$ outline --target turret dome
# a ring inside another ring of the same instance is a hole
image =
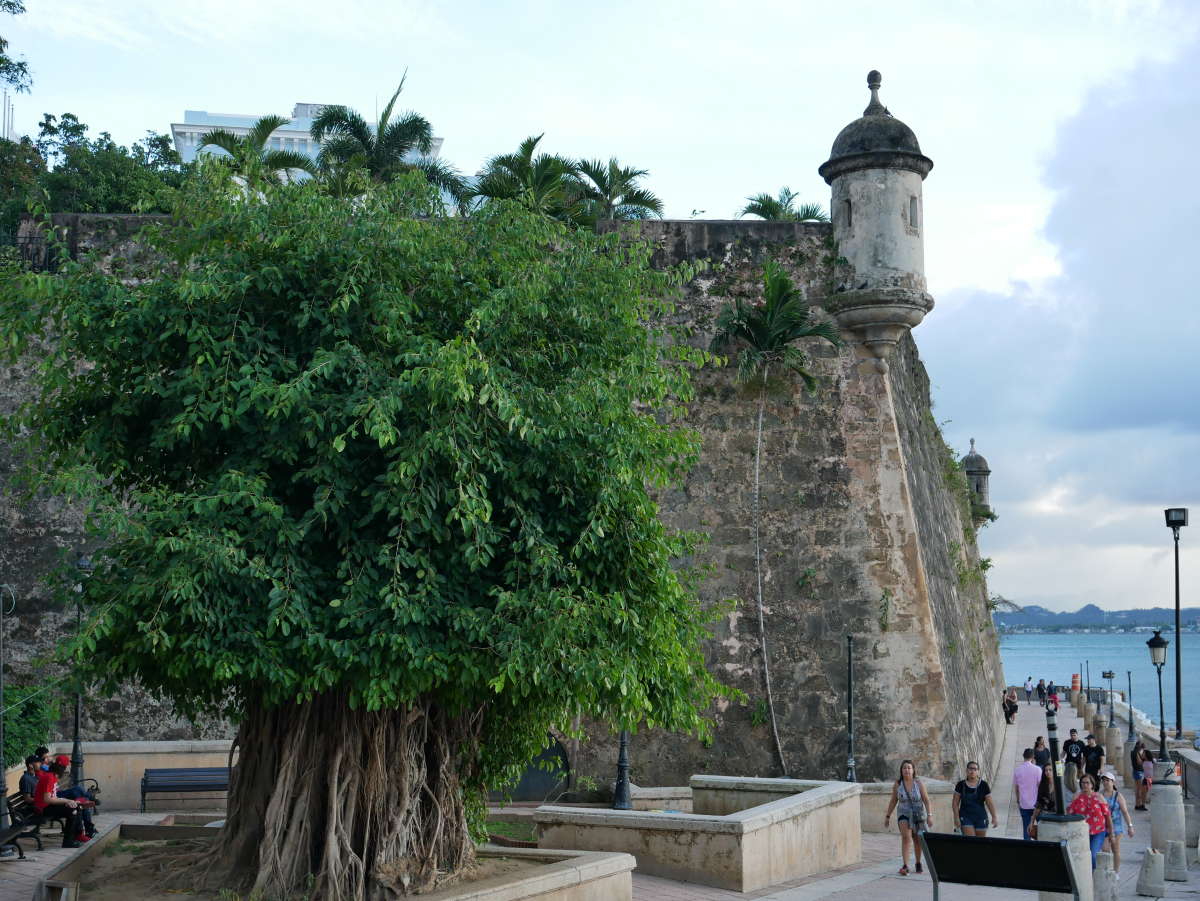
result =
[[[901,168],[916,171],[924,178],[933,166],[932,160],[922,154],[916,135],[906,124],[894,117],[880,101],[878,94],[881,83],[881,74],[873,69],[868,75],[868,86],[871,92],[871,100],[861,117],[844,127],[834,140],[829,160],[819,168],[819,173],[828,183],[839,174],[861,168]]]
[[[978,473],[981,474],[990,474],[991,470],[986,459],[975,450],[975,439],[971,437],[969,453],[963,457],[961,464],[965,473],[970,474]]]

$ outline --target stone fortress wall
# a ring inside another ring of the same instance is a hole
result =
[[[809,348],[818,389],[810,396],[796,377],[777,373],[767,386],[762,477],[764,616],[777,715],[788,777],[843,778],[846,771],[847,634],[855,637],[855,736],[859,779],[894,779],[901,758],[912,757],[920,773],[951,779],[973,758],[994,773],[1004,731],[999,703],[1002,675],[966,482],[932,419],[929,382],[909,331],[932,307],[923,272],[921,181],[934,164],[921,154],[914,135],[878,102],[879,73],[872,73],[870,106],[838,136],[830,160],[821,167],[834,195],[833,224],[756,221],[654,221],[628,225],[657,246],[656,265],[703,261],[709,265],[685,286],[676,314],[706,346],[719,310],[734,297],[759,299],[762,265],[769,257],[782,263],[809,301],[836,318],[846,342],[840,350],[815,341]],[[700,462],[682,487],[659,498],[667,523],[711,535],[699,562],[713,567],[701,595],[707,605],[734,598],[734,610],[715,622],[705,653],[714,675],[745,693],[747,701],[715,705],[711,743],[646,730],[633,736],[634,781],[643,785],[685,785],[693,773],[781,776],[767,720],[759,644],[752,514],[757,388],[736,384],[734,367],[700,371],[688,421],[703,437]],[[7,671],[17,685],[46,677],[38,660],[69,625],[70,612],[51,608],[39,580],[59,556],[88,549],[79,512],[56,499],[22,500],[0,491],[0,582],[14,585],[17,607],[9,622]],[[117,698],[88,700],[84,739],[228,738],[228,723],[184,723],[165,704],[131,687]],[[143,264],[134,234],[145,217],[57,216],[73,252],[95,250],[106,266],[136,271]],[[617,743],[603,724],[591,724],[587,741],[565,740],[575,777],[612,781]],[[0,369],[0,415],[9,413],[25,395],[36,354],[15,367]],[[0,484],[7,481],[17,461],[0,445]]]
[[[776,376],[768,382],[761,479],[765,622],[776,710],[789,776],[801,778],[844,778],[846,771],[847,634],[855,638],[855,736],[859,779],[893,779],[901,758],[912,757],[922,773],[950,779],[972,758],[990,767],[1002,741],[1001,667],[964,479],[932,418],[927,376],[911,337],[903,335],[882,374],[871,351],[846,329],[840,350],[816,340],[806,347],[820,384],[811,396],[795,376]],[[688,422],[703,437],[700,461],[682,488],[661,497],[664,518],[673,526],[704,531],[711,537],[698,562],[713,569],[701,592],[705,605],[736,598],[737,608],[715,623],[706,654],[711,672],[746,693],[746,703],[720,703],[712,712],[715,730],[711,745],[651,730],[632,737],[633,780],[641,785],[682,785],[695,773],[780,775],[765,707],[757,618],[752,515],[757,385],[738,385],[734,365],[699,372]],[[694,331],[694,342],[707,347],[718,311],[734,297],[761,298],[761,266],[768,256],[782,263],[807,296],[818,305],[838,276],[838,252],[829,223],[744,222],[660,221],[640,223],[640,233],[657,244],[659,265],[705,260],[710,266],[685,288],[677,313]],[[604,784],[612,780],[616,741],[596,726],[589,742],[565,741],[577,772]]]

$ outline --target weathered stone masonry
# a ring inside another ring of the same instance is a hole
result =
[[[993,773],[1004,729],[997,698],[1003,681],[964,484],[930,414],[929,383],[909,331],[933,305],[924,289],[920,179],[931,167],[909,130],[879,106],[875,81],[871,107],[840,135],[829,164],[837,197],[850,197],[858,216],[850,222],[835,203],[833,224],[744,221],[648,222],[633,226],[657,246],[656,265],[704,260],[709,266],[686,287],[677,311],[698,345],[707,346],[718,311],[735,296],[760,298],[762,262],[780,260],[809,300],[837,315],[846,343],[840,350],[815,342],[809,349],[820,385],[810,396],[796,378],[776,373],[768,386],[762,478],[765,616],[777,711],[790,776],[828,778],[845,776],[846,634],[855,638],[857,772],[862,779],[892,778],[902,757],[914,757],[920,772],[949,778],[973,757]],[[689,422],[702,436],[701,460],[682,488],[660,497],[666,522],[711,535],[700,561],[713,567],[701,597],[709,606],[733,597],[736,608],[716,623],[705,656],[717,678],[746,692],[747,704],[722,703],[712,710],[715,728],[712,744],[644,730],[633,737],[634,780],[643,785],[683,785],[691,774],[777,775],[778,769],[766,720],[755,601],[752,501],[757,387],[736,385],[732,367],[698,372]],[[26,503],[0,492],[0,582],[13,584],[19,606],[10,620],[8,673],[18,683],[46,676],[35,662],[68,626],[69,611],[49,609],[39,580],[59,556],[86,550],[79,511],[45,498]],[[85,706],[85,739],[196,738],[228,735],[227,723],[188,724],[166,705],[132,688],[113,699],[94,699]],[[61,220],[74,251],[97,250],[109,268],[125,267],[132,278],[144,264],[134,234],[146,218],[82,216]],[[575,775],[611,782],[616,741],[598,724],[587,741],[567,743]],[[33,358],[0,371],[0,415],[8,415],[27,394]],[[15,465],[10,448],[0,447],[0,482],[6,482]]]

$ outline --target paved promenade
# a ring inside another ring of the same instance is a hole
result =
[[[929,874],[900,876],[899,837],[891,834],[863,833],[863,861],[860,866],[797,881],[746,894],[673,881],[634,873],[634,901],[731,901],[735,899],[754,899],[764,901],[795,901],[887,899],[897,901],[927,901],[933,895]],[[988,832],[994,836],[1021,837],[1021,820],[1012,791],[1012,774],[1024,748],[1033,746],[1036,736],[1045,734],[1045,711],[1036,702],[1028,706],[1022,701],[1016,724],[1006,727],[1005,741],[998,773],[983,773],[992,788],[999,818],[999,828]],[[1142,855],[1150,840],[1149,812],[1133,811],[1133,791],[1120,787],[1134,820],[1135,838],[1123,837],[1119,898],[1134,899]],[[948,901],[998,901],[1002,899],[1036,901],[1039,893],[943,884],[942,897]],[[1200,870],[1193,865],[1187,883],[1167,883],[1166,898],[1200,900]],[[1073,708],[1063,706],[1058,717],[1059,735],[1064,742],[1073,726],[1083,735],[1088,734]],[[1108,748],[1110,769],[1114,754],[1124,752]]]
[[[55,827],[49,827],[56,830],[43,837],[44,851],[29,850],[37,846],[30,840],[21,840],[21,844],[26,850],[26,860],[22,861],[17,858],[0,858],[0,901],[30,901],[40,880],[82,849],[62,849],[61,838]],[[97,838],[123,823],[158,823],[166,815],[162,812],[141,814],[137,812],[104,812],[96,816]]]

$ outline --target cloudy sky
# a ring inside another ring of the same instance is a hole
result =
[[[1200,407],[1195,348],[1200,322],[1193,278],[1200,193],[1193,157],[1200,130],[1196,63],[1200,61],[1200,3],[1046,0],[881,3],[804,0],[647,0],[593,3],[258,0],[26,0],[28,14],[0,22],[13,51],[30,61],[34,92],[16,97],[16,129],[33,134],[43,112],[68,112],[125,143],[181,120],[184,110],[287,115],[296,101],[347,103],[372,118],[408,69],[403,103],[428,117],[444,140],[443,157],[468,173],[529,135],[545,132],[543,147],[576,157],[612,157],[650,170],[648,186],[662,197],[669,217],[731,218],[749,194],[789,185],[806,199],[828,203],[828,189],[815,173],[838,130],[866,106],[866,70],[883,71],[883,101],[914,129],[935,166],[925,186],[927,272],[938,306],[915,333],[937,393],[935,413],[957,448],[974,436],[992,466],[992,500],[1001,518],[982,535],[983,551],[992,557],[991,589],[1017,601],[1070,610],[1090,601],[1112,609],[1171,603],[1170,533],[1162,523],[1163,506],[1189,506],[1200,521]],[[1200,526],[1184,530],[1184,604],[1200,602]]]

